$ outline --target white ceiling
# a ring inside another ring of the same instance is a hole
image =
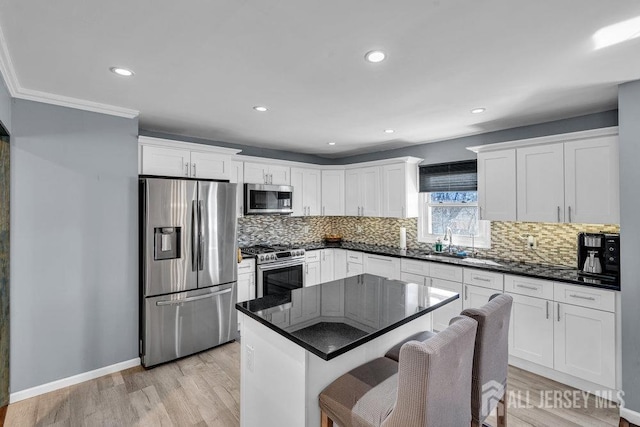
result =
[[[329,0],[317,1],[283,0],[102,1],[92,0],[0,0],[0,27],[4,36],[10,65],[21,88],[141,111],[140,128],[223,141],[328,156],[370,151],[434,141],[608,110],[617,107],[617,84],[640,78],[640,37],[596,51],[591,36],[599,29],[640,15],[640,3],[635,0],[557,0],[553,1],[493,0]],[[380,48],[389,54],[387,60],[376,65],[363,61],[365,52]],[[135,70],[135,77],[128,79],[114,75],[108,68],[117,65]],[[261,114],[252,109],[255,104],[269,107],[269,111]],[[474,107],[487,107],[484,114],[470,114]],[[397,130],[393,135],[383,133],[385,127]]]

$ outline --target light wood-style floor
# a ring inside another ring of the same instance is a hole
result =
[[[239,343],[231,343],[193,356],[148,370],[134,368],[16,403],[9,406],[6,421],[6,426],[173,426],[239,426],[240,384]],[[508,389],[514,391],[512,405],[507,409],[509,427],[550,426],[557,427],[618,426],[618,408],[596,409],[593,397],[583,409],[566,409],[540,408],[540,391],[548,390],[571,391],[571,388],[516,368],[510,367]],[[531,408],[524,407],[527,390],[529,394]],[[487,423],[495,426],[495,416],[488,419]],[[516,401],[521,407],[515,407]]]

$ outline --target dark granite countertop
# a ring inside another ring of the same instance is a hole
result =
[[[369,274],[364,274],[295,290],[288,293],[264,297],[235,304],[238,310],[312,353],[325,360],[330,360],[459,298],[459,294],[423,285],[393,280]]]
[[[297,244],[293,246],[307,250],[315,250],[329,248],[338,248],[394,257],[406,258],[457,265],[469,268],[473,268],[501,273],[518,275],[580,285],[620,291],[619,281],[612,279],[606,279],[590,277],[580,275],[577,269],[568,267],[519,262],[497,259],[462,258],[453,256],[440,255],[428,250],[416,249],[403,250],[393,247],[349,242],[335,243],[314,242]]]

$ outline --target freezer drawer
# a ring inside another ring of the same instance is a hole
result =
[[[145,298],[144,303],[142,350],[142,364],[147,367],[189,355],[235,339],[237,332],[237,314],[235,307],[237,296],[236,282],[231,283],[199,290],[178,293],[162,296]]]

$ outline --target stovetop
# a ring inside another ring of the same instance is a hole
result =
[[[285,245],[257,245],[255,246],[242,248],[241,251],[247,254],[255,255],[257,264],[269,263],[288,260],[297,259],[304,259],[305,254],[305,250],[298,247],[294,247]]]

